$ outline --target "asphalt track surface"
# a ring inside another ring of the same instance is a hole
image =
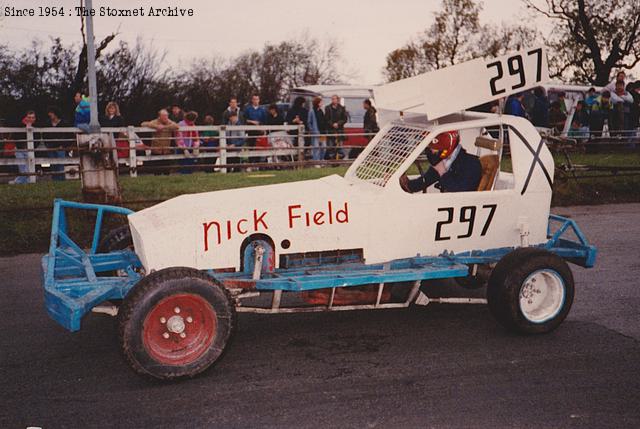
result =
[[[179,427],[401,427],[640,428],[640,204],[557,209],[553,212],[574,217],[601,252],[596,269],[573,268],[577,286],[575,303],[567,320],[557,331],[543,336],[523,337],[506,333],[492,318],[485,306],[432,304],[420,309],[267,316],[240,314],[238,331],[225,356],[215,367],[195,379],[168,384],[146,381],[131,372],[119,354],[114,319],[103,315],[89,315],[79,333],[70,334],[49,319],[43,307],[38,254],[0,259],[0,376],[0,428]]]

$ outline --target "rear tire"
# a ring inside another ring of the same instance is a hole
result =
[[[142,279],[125,298],[119,312],[119,334],[122,351],[126,360],[136,373],[164,380],[192,377],[204,371],[216,362],[222,355],[235,327],[236,316],[235,307],[228,292],[204,273],[190,268],[168,268],[153,273]]]
[[[494,269],[489,280],[487,294],[489,309],[498,322],[511,331],[524,334],[540,334],[549,332],[557,328],[569,313],[574,297],[574,280],[570,269],[565,261],[556,255],[538,248],[520,248],[508,254],[500,260]]]

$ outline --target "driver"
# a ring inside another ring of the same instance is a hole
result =
[[[426,173],[415,179],[410,180],[405,173],[400,177],[400,185],[405,192],[414,193],[424,191],[435,182],[441,192],[454,192],[477,191],[482,175],[481,164],[477,156],[468,154],[459,143],[460,137],[458,131],[450,131],[437,135],[428,146],[425,154],[431,166]]]

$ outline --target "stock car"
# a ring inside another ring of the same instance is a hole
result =
[[[162,380],[193,376],[207,369],[220,358],[234,329],[238,312],[274,313],[400,308],[432,302],[454,303],[486,302],[495,318],[507,328],[523,334],[542,334],[557,328],[569,313],[574,295],[574,281],[567,262],[592,268],[597,252],[573,220],[550,214],[554,168],[553,158],[537,131],[527,120],[512,116],[465,112],[465,108],[541,84],[547,77],[545,53],[540,47],[487,61],[480,59],[379,87],[376,94],[378,107],[397,116],[378,133],[343,176],[333,175],[315,180],[179,196],[137,212],[120,207],[55,200],[50,250],[43,258],[46,307],[53,319],[72,332],[80,329],[82,318],[91,311],[118,316],[120,347],[134,372]],[[433,185],[421,193],[406,193],[400,185],[400,176],[423,171],[421,156],[435,136],[455,130],[465,151],[479,157],[483,175],[477,191],[442,193]],[[487,299],[429,298],[428,280],[454,278],[467,285],[487,285]],[[85,250],[69,236],[68,219],[73,208],[97,212],[92,243]],[[105,234],[101,231],[104,217],[115,214],[126,216],[128,223]]]

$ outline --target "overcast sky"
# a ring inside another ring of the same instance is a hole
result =
[[[159,0],[155,1],[131,0],[94,0],[93,8],[98,11],[101,6],[117,8],[154,7],[176,6],[194,9],[194,16],[182,18],[142,17],[94,17],[96,36],[102,36],[120,27],[121,39],[133,42],[139,36],[156,47],[166,49],[168,62],[172,67],[196,57],[209,57],[215,54],[233,55],[248,49],[260,49],[267,41],[280,42],[306,31],[317,38],[333,37],[339,42],[348,69],[356,72],[357,83],[366,84],[377,83],[382,80],[381,70],[387,53],[400,46],[432,23],[432,14],[439,6],[441,0],[320,0],[316,1],[260,0],[225,1],[219,0]],[[72,8],[80,4],[78,0],[0,0],[0,6],[34,7],[52,5],[64,6],[66,17],[4,17],[0,23],[0,41],[15,47],[25,47],[34,36],[46,41],[49,36],[59,36],[67,43],[80,42],[79,19]],[[482,21],[498,23],[524,17],[527,13],[517,0],[494,0],[485,2]]]

